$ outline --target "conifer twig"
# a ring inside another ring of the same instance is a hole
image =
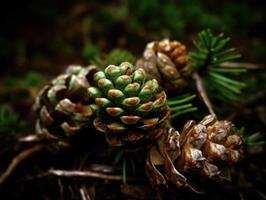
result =
[[[18,165],[20,163],[27,158],[38,152],[43,149],[44,145],[42,144],[38,144],[30,148],[25,150],[20,153],[14,158],[13,159],[7,168],[4,172],[0,177],[0,184],[4,183],[4,182],[12,173]]]
[[[204,103],[208,109],[210,113],[211,114],[216,116],[215,112],[214,111],[211,103],[209,99],[206,91],[204,86],[203,85],[202,80],[200,76],[197,72],[194,72],[192,75],[192,77],[195,81],[197,89]]]
[[[196,71],[200,70],[206,73],[203,78],[209,81],[210,84],[212,84],[212,88],[217,91],[217,98],[227,103],[229,102],[232,103],[239,101],[239,97],[241,93],[241,90],[245,87],[245,83],[237,80],[237,74],[246,72],[248,68],[252,68],[257,67],[249,63],[236,63],[232,61],[236,60],[242,56],[236,52],[235,48],[230,48],[229,43],[231,38],[226,36],[222,33],[218,35],[214,35],[210,29],[201,31],[198,35],[198,39],[194,43],[196,47],[196,51],[189,53],[190,58],[192,66]]]

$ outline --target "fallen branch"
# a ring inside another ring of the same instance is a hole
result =
[[[85,170],[87,171],[80,171],[72,170],[74,171],[64,170],[56,170],[52,169],[48,171],[48,173],[56,176],[63,177],[86,177],[102,179],[106,180],[119,181],[123,181],[123,176],[121,175],[113,175],[105,174],[97,172],[91,171]],[[134,177],[127,177],[127,181],[142,181],[145,179]]]
[[[197,72],[194,72],[192,75],[192,77],[195,81],[197,89],[204,103],[208,109],[210,113],[211,114],[216,116],[215,112],[214,111],[211,103],[209,99],[206,91],[204,86],[203,85],[202,80],[200,76]]]
[[[0,177],[0,184],[4,183],[4,182],[12,173],[18,165],[20,163],[27,158],[38,152],[43,149],[44,145],[43,144],[39,144],[25,150],[17,155],[11,162],[8,167]]]

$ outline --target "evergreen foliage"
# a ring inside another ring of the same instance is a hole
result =
[[[189,53],[190,57],[193,68],[199,72],[208,83],[209,89],[213,94],[217,93],[213,91],[219,92],[215,96],[219,99],[227,102],[234,103],[238,101],[241,93],[241,90],[245,87],[245,83],[237,80],[237,76],[246,71],[243,67],[230,67],[229,61],[230,63],[236,59],[240,58],[240,54],[236,53],[235,49],[229,47],[230,38],[226,36],[222,33],[217,36],[213,35],[210,29],[201,31],[198,35],[198,39],[194,43],[196,51]]]

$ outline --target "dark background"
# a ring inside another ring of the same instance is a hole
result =
[[[199,31],[209,28],[216,34],[223,32],[232,39],[231,44],[243,56],[237,61],[253,63],[262,67],[258,70],[250,70],[244,78],[248,87],[244,90],[243,102],[251,97],[255,96],[255,100],[248,104],[244,104],[244,108],[240,107],[241,113],[233,120],[239,127],[244,126],[246,133],[251,134],[261,131],[265,139],[266,126],[266,107],[265,103],[266,79],[265,65],[266,57],[265,33],[266,5],[265,1],[257,0],[221,0],[217,1],[209,0],[175,0],[99,0],[95,1],[69,0],[10,0],[0,2],[0,146],[0,169],[3,170],[20,149],[15,142],[19,136],[34,133],[34,119],[31,109],[37,91],[52,78],[59,74],[70,64],[76,64],[87,65],[99,58],[103,58],[114,49],[122,49],[126,50],[136,57],[140,57],[147,42],[167,37],[181,41],[187,46],[189,50],[193,50],[193,41]],[[233,181],[237,189],[223,190],[213,182],[206,184],[210,196],[192,196],[196,199],[265,199],[265,141],[261,138],[264,148],[252,148],[249,157],[235,167]],[[0,189],[0,199],[7,195],[12,199],[28,198],[55,199],[60,199],[59,179],[53,178],[48,178],[20,183],[18,188],[16,181]],[[67,163],[70,168],[82,155],[78,152],[69,151],[58,155],[42,154],[38,157],[32,158],[22,165],[13,176],[13,180],[19,175],[28,178],[28,173],[32,171],[36,174],[47,171],[51,164],[56,163],[61,167]],[[113,195],[120,192],[120,186],[108,184],[98,184],[104,192],[98,192],[103,199],[109,196],[114,199],[121,197]],[[75,191],[73,196],[70,190],[66,189],[66,199],[79,199],[79,189],[84,182],[72,182],[68,180],[63,180],[63,186],[70,187]],[[228,105],[224,110],[223,117],[235,112],[235,107]],[[181,195],[180,200],[187,197]]]
[[[47,0],[32,0],[20,1],[11,0],[1,2],[0,11],[0,21],[1,27],[0,38],[1,76],[14,76],[26,74],[31,70],[46,74],[56,74],[69,63],[87,64],[95,57],[103,53],[107,53],[114,48],[123,48],[132,52],[136,55],[140,55],[147,42],[168,37],[182,41],[190,48],[196,33],[209,27],[216,33],[224,32],[228,36],[232,37],[233,45],[243,56],[242,60],[247,62],[264,63],[265,59],[265,1],[253,0],[231,1],[227,0],[217,1],[205,0],[201,1],[191,0],[147,0],[143,1],[131,0],[110,1],[104,0],[93,1]]]

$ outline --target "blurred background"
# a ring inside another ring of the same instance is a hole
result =
[[[122,61],[127,60],[133,62],[136,57],[140,57],[147,43],[153,40],[159,40],[166,37],[180,41],[187,45],[188,51],[193,50],[193,41],[201,30],[209,28],[216,34],[223,32],[232,39],[230,46],[235,47],[242,57],[238,62],[249,62],[264,66],[266,59],[265,30],[265,14],[266,2],[257,0],[236,0],[232,1],[226,0],[217,1],[205,0],[200,1],[194,0],[96,0],[74,0],[27,0],[23,1],[13,0],[1,1],[0,12],[0,22],[1,26],[0,37],[0,114],[3,118],[0,123],[0,132],[18,132],[19,126],[14,126],[14,124],[23,126],[28,123],[28,130],[33,130],[25,116],[27,115],[39,88],[64,70],[68,65],[73,64],[87,65],[93,63],[105,65],[112,63],[119,57]],[[266,70],[256,70],[250,72],[245,79],[248,89],[244,92],[245,96],[241,99],[245,99],[260,91],[265,91]],[[261,131],[261,126],[256,124],[257,120],[254,120],[255,131]],[[263,103],[263,109],[259,111],[262,116],[266,108]],[[242,125],[247,125],[244,120]]]
[[[29,75],[56,75],[69,64],[73,63],[87,65],[92,60],[104,54],[108,54],[113,48],[126,49],[137,56],[141,54],[147,42],[168,37],[182,41],[190,48],[195,35],[203,29],[210,28],[216,33],[223,32],[232,38],[232,45],[243,55],[242,60],[247,62],[264,63],[266,50],[265,41],[265,1],[253,0],[236,0],[232,1],[226,0],[217,1],[205,0],[200,1],[194,0],[139,0],[78,0],[74,1],[68,0],[28,0],[24,1],[10,0],[1,2],[0,11],[0,19],[1,29],[0,36],[1,80],[5,77],[20,77]]]

